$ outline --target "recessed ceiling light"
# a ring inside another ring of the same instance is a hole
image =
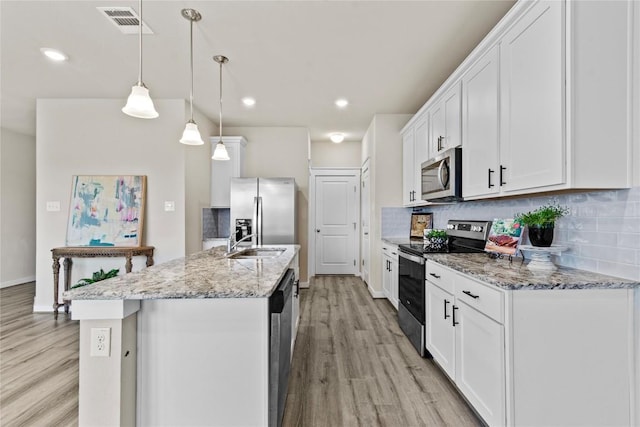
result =
[[[340,133],[335,133],[330,135],[330,138],[333,143],[339,143],[343,142],[344,138],[345,138],[344,134]]]
[[[245,106],[249,106],[250,107],[255,105],[256,104],[256,100],[253,98],[249,97],[245,97],[241,99],[243,100],[242,101]]]
[[[349,104],[348,100],[342,98],[335,101],[335,105],[339,107],[339,108],[343,108],[347,106]]]
[[[68,60],[68,56],[63,52],[62,51],[50,48],[40,48],[41,52],[48,58],[54,61],[59,62],[60,62]]]

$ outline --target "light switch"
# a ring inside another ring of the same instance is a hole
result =
[[[171,211],[175,211],[175,202],[173,201],[165,201],[164,204],[164,210],[167,212]]]
[[[58,201],[47,201],[46,204],[46,211],[51,212],[56,212],[60,211],[60,202]]]

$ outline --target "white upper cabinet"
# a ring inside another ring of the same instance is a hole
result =
[[[421,164],[429,159],[428,141],[429,133],[429,116],[425,114],[415,123],[414,144],[414,173],[413,175],[415,196],[413,202],[419,204],[427,203],[421,200],[421,182],[422,178],[421,173]]]
[[[408,123],[403,131],[415,128],[419,116],[427,113],[430,119],[429,157],[432,158],[444,150],[462,145],[463,159],[462,168],[463,196],[466,200],[574,189],[594,189],[627,188],[632,185],[633,120],[638,114],[633,108],[634,23],[633,14],[638,5],[635,0],[615,1],[594,0],[590,1],[530,0],[517,3]]]
[[[461,131],[461,103],[460,84],[456,82],[444,95],[441,100],[436,102],[434,106],[429,110],[431,121],[431,132],[429,150],[429,157],[431,158],[448,149],[457,147],[462,144]]]
[[[243,168],[244,164],[243,160],[244,156],[244,152],[247,141],[243,136],[226,136],[222,138],[230,158],[230,161],[223,161],[211,160],[211,207],[222,208],[230,208],[230,180],[234,177],[242,177],[244,172]],[[219,141],[219,137],[210,137],[211,147],[211,153],[213,153],[216,145]]]
[[[536,3],[503,37],[500,44],[501,120],[500,169],[497,176],[502,191],[521,190],[565,183],[565,147],[563,122],[565,101],[564,92],[563,3],[554,1]]]
[[[464,143],[463,156],[463,180],[462,189],[464,197],[497,194],[500,187],[498,182],[499,174],[499,65],[498,47],[494,47],[475,63],[462,78],[462,127]]]
[[[421,200],[421,163],[429,159],[429,114],[421,114],[414,119],[412,124],[409,128],[405,128],[402,133],[403,137],[403,206],[409,206],[426,205],[426,201]]]
[[[415,165],[415,156],[414,139],[415,131],[413,127],[404,132],[402,136],[403,144],[402,150],[403,156],[403,206],[411,206],[413,203],[417,194],[418,194],[415,189],[415,183],[416,181],[415,176],[416,172]]]

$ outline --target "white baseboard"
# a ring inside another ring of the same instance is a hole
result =
[[[53,313],[53,309],[52,304],[50,305],[34,305],[33,308],[33,312],[35,313],[39,313],[48,312]],[[60,306],[59,308],[58,306],[58,312],[64,312],[64,306]]]
[[[4,281],[0,283],[0,289],[13,286],[31,282],[35,281],[35,276],[30,276],[26,277],[21,278]]]
[[[381,291],[375,291],[370,287],[372,286],[367,285],[369,292],[373,298],[386,298],[386,295]]]

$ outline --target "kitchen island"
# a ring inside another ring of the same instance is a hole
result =
[[[65,298],[72,300],[72,318],[80,320],[80,366],[79,425],[267,425],[269,414],[270,297],[289,268],[294,268],[297,277],[299,247],[295,245],[269,245],[285,251],[272,258],[236,259],[225,257],[224,248],[215,248],[65,293]],[[297,297],[294,293],[293,337],[297,326]]]

